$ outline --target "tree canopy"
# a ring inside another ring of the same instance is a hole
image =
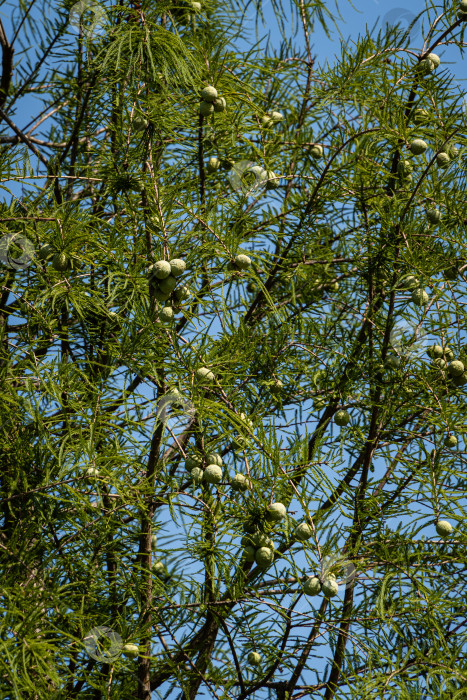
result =
[[[11,4],[11,23],[0,22],[2,65],[0,88],[1,258],[0,349],[0,696],[25,699],[276,698],[460,698],[467,695],[466,633],[465,460],[467,359],[465,298],[467,119],[464,96],[442,56],[447,47],[463,56],[467,2],[425,6],[416,18],[422,28],[417,46],[401,25],[362,30],[352,43],[336,42],[335,62],[321,61],[312,41],[317,26],[331,35],[342,27],[339,14],[322,0],[275,1],[269,6],[174,0],[117,4],[66,0],[58,7],[37,0]],[[274,16],[283,35],[279,46],[247,33],[249,19],[257,21],[259,34],[265,13]]]

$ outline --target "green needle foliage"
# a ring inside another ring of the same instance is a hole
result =
[[[261,6],[175,0],[109,5],[65,2],[53,12],[40,0],[11,10],[11,24],[0,23],[2,70],[0,87],[1,259],[0,350],[0,697],[24,699],[277,698],[461,698],[467,686],[466,631],[465,449],[467,368],[466,321],[466,116],[462,94],[442,57],[446,49],[462,52],[467,7],[426,5],[418,45],[398,27],[363,32],[349,44],[338,42],[333,65],[321,63],[311,43],[317,26],[337,36],[340,18],[319,0],[270,4],[284,38],[277,49],[246,34],[263,13]],[[214,87],[219,97],[200,106],[206,86]],[[79,35],[69,30],[73,10],[81,19]]]

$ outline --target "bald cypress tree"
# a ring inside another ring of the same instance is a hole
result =
[[[417,46],[400,26],[362,31],[352,44],[336,42],[336,60],[325,64],[312,43],[319,26],[336,37],[340,19],[320,0],[268,6],[284,35],[278,47],[256,39],[252,27],[263,16],[261,5],[144,1],[125,5],[68,2],[52,11],[45,2],[11,7],[11,22],[1,21],[2,72],[0,85],[1,259],[0,352],[0,686],[2,698],[40,699],[169,698],[461,698],[465,693],[465,389],[467,382],[465,287],[466,116],[463,95],[442,57],[447,48],[462,52],[467,5],[422,8]]]

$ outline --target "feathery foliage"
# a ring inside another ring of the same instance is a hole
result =
[[[59,7],[36,1],[12,7],[11,24],[1,23],[0,165],[3,200],[0,216],[1,303],[0,308],[0,696],[19,699],[176,698],[462,698],[467,684],[466,642],[465,455],[467,363],[466,326],[466,116],[462,95],[448,67],[425,57],[449,46],[463,53],[465,23],[454,4],[422,11],[423,39],[416,47],[399,27],[368,31],[337,48],[335,62],[320,64],[311,42],[317,25],[329,34],[341,29],[340,16],[321,0],[273,1],[271,7],[283,37],[276,48],[260,36],[265,3],[236,4],[171,0],[117,4],[66,1]],[[338,594],[305,594],[304,582],[316,575],[329,591],[336,576]],[[219,92],[211,114],[200,114],[201,91],[210,84]],[[429,147],[419,156],[409,150],[413,139],[423,139]],[[437,535],[442,520],[454,526],[451,534]],[[71,17],[80,19],[80,33],[71,32]],[[169,272],[157,261],[174,261]]]

